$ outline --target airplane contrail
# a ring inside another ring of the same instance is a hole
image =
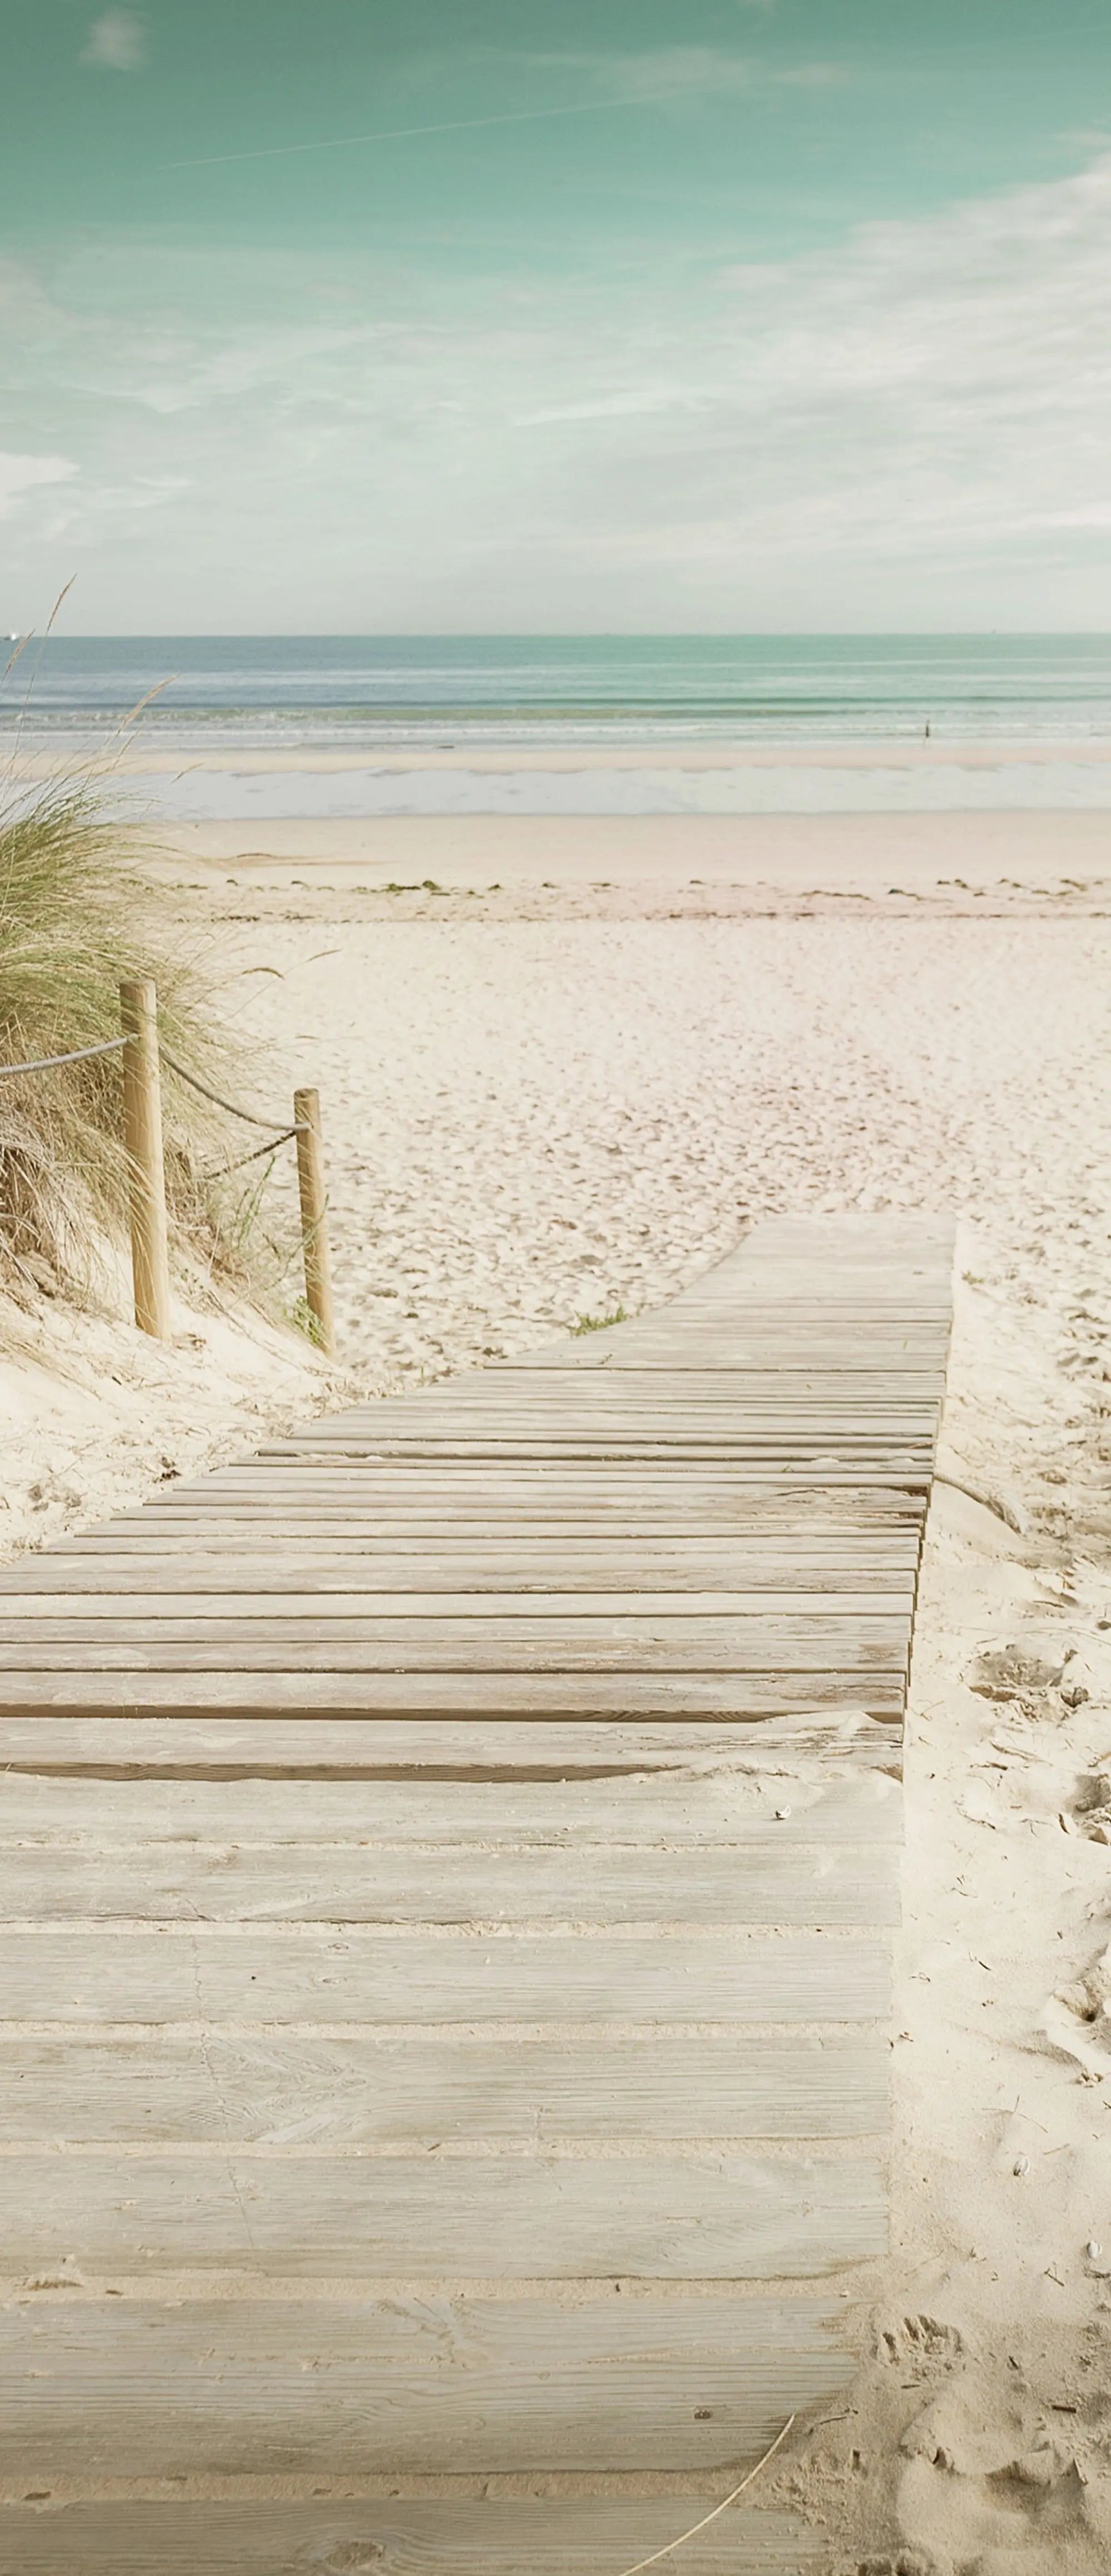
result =
[[[549,119],[635,107],[705,90],[709,83],[702,81],[623,97],[423,125],[400,129],[387,129],[312,142],[290,144],[177,161],[163,166],[176,170],[212,166],[325,151],[378,142]]]

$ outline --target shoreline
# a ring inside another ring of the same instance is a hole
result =
[[[471,742],[448,745],[430,743],[268,744],[245,740],[238,746],[208,740],[199,724],[195,741],[185,736],[174,746],[132,736],[110,763],[117,776],[168,776],[186,770],[253,776],[278,773],[328,775],[353,769],[389,775],[429,769],[495,775],[510,772],[565,774],[580,771],[714,770],[784,768],[843,770],[1030,767],[1077,765],[1111,768],[1111,741],[931,738],[929,744],[900,737],[820,742],[784,738],[757,743],[746,740],[693,744],[680,739],[608,744],[522,741],[521,745]],[[21,763],[26,776],[51,775],[63,748],[68,758],[75,747],[94,761],[114,737],[99,745],[76,730],[54,751],[32,735]]]

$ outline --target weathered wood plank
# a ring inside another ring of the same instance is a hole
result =
[[[569,1388],[547,1381],[522,1380],[519,1387],[467,1379],[433,1394],[416,1392],[399,1400],[380,1399],[380,1409],[353,1417],[323,1417],[298,1432],[267,1439],[253,1452],[251,1463],[374,1454],[382,1441],[478,1437],[488,1431],[525,1439],[537,1433],[560,1444],[582,1437],[608,1439],[616,1432],[638,1441],[706,1441],[717,1447],[758,1445],[782,1448],[832,1437],[901,1447],[911,1438],[931,1440],[936,1407],[906,1380],[897,1388],[858,1395],[853,1383],[836,1399],[794,1390],[785,1380],[772,1399],[765,1386],[760,1399],[736,1400],[723,1376],[715,1394],[703,1395],[689,1378],[674,1385],[658,1374],[650,1397],[639,1380],[596,1372]]]
[[[249,1522],[257,1506],[265,1534],[327,1538],[334,1523],[336,1532],[389,1549],[395,1538],[411,1545],[427,1534],[466,1549],[519,1532],[539,1546],[550,1532],[575,1545],[596,1528],[619,1545],[701,1541],[716,1549],[756,1532],[789,1536],[804,1530],[837,1536],[854,1527],[866,1542],[869,1528],[905,1542],[924,1517],[920,1491],[889,1484],[868,1488],[851,1479],[840,1485],[834,1476],[820,1486],[739,1479],[701,1495],[678,1474],[669,1491],[599,1479],[568,1480],[561,1490],[419,1481],[406,1475],[378,1488],[369,1469],[363,1489],[348,1494],[212,1497],[207,1504],[151,1500],[132,1513],[122,1513],[109,1531],[84,1533],[67,1545],[88,1551],[90,1540],[122,1542],[139,1534],[165,1551],[176,1548],[178,1532],[192,1530],[211,1544],[225,1526],[250,1538]]]
[[[329,1449],[373,1450],[380,1438],[412,1438],[425,1426],[434,1437],[464,1429],[469,1438],[485,1427],[504,1427],[522,1434],[540,1430],[559,1441],[582,1434],[607,1436],[618,1426],[637,1438],[706,1436],[716,1442],[754,1439],[778,1442],[841,1430],[847,1438],[884,1435],[899,1443],[912,1432],[932,1436],[934,1381],[903,1374],[820,1383],[780,1371],[774,1390],[755,1372],[746,1393],[726,1371],[707,1371],[703,1378],[597,1370],[566,1383],[552,1375],[478,1373],[397,1398],[377,1398],[374,1407],[347,1414],[324,1415],[297,1430],[263,1439],[252,1454],[254,1460],[282,1458]]]
[[[278,2504],[262,2496],[247,2503],[122,2501],[67,2503],[50,2510],[16,2501],[0,2511],[0,2576],[309,2576],[442,2576],[611,2576],[664,2547],[710,2508],[713,2498],[545,2498],[522,2503],[462,2496],[440,2501],[300,2501],[286,2493]],[[785,2517],[737,2507],[683,2546],[683,2576],[810,2576],[827,2555],[819,2534]]]
[[[54,1671],[24,1667],[0,1673],[0,1715],[39,1709],[44,1713],[198,1716],[203,1710],[230,1716],[410,1718],[538,1719],[546,1712],[556,1719],[635,1721],[651,1718],[742,1721],[864,1705],[875,1718],[901,1718],[904,1690],[902,1675],[873,1674],[634,1674],[613,1677],[528,1671],[522,1674],[340,1674],[282,1670],[214,1672],[196,1668],[168,1673]]]
[[[96,2272],[228,2269],[287,2278],[476,2278],[815,2279],[882,2256],[886,2242],[884,2176],[873,2157],[822,2160],[782,2149],[776,2156],[724,2152],[680,2159],[662,2150],[611,2157],[491,2154],[352,2157],[222,2148],[217,2156],[127,2153],[10,2151],[2,2159],[0,2271],[57,2271],[61,2258],[79,2245],[83,2266]]]
[[[83,1605],[90,1616],[100,1599],[150,1615],[187,1595],[201,1613],[207,1601],[282,1599],[292,1609],[291,1581],[310,1577],[315,1602],[366,1595],[414,1608],[417,1602],[511,1600],[608,1597],[612,1586],[634,1587],[655,1602],[688,1586],[682,1597],[723,1595],[770,1607],[780,1600],[820,1600],[839,1613],[854,1599],[864,1606],[911,1608],[913,1599],[906,1544],[865,1562],[849,1547],[789,1554],[781,1547],[755,1560],[747,1549],[713,1552],[696,1541],[551,1549],[542,1542],[520,1540],[516,1547],[492,1545],[430,1551],[417,1544],[387,1553],[373,1542],[353,1549],[314,1553],[310,1570],[300,1549],[284,1549],[279,1560],[257,1557],[229,1563],[221,1552],[153,1555],[146,1559],[106,1547],[96,1555],[60,1550],[21,1560],[0,1577],[6,1615],[47,1616],[46,1603]]]
[[[762,1364],[721,1358],[721,1344],[738,1336],[773,1343],[785,1392],[804,1399],[836,1401],[858,1377],[873,1401],[882,1401],[885,1386],[928,1384],[936,1373],[939,1328],[935,1319],[884,1317],[859,1307],[832,1322],[804,1319],[797,1295],[781,1306],[777,1339],[773,1319],[751,1324],[735,1303],[701,1317],[681,1312],[678,1300],[622,1330],[608,1331],[608,1348],[621,1354],[625,1366],[592,1371],[590,1377],[625,1390],[625,1401],[639,1385],[663,1396],[689,1386],[692,1402],[711,1402],[718,1382],[725,1402],[759,1407],[768,1399],[767,1373]],[[455,1384],[463,1382],[478,1402],[553,1401],[552,1375],[538,1376],[539,1353],[514,1355],[493,1366],[471,1367],[459,1379],[446,1372],[416,1388],[402,1387],[316,1416],[332,1426],[367,1420],[382,1402],[393,1410],[412,1401],[432,1409],[446,1400]],[[651,1338],[661,1347],[670,1340],[672,1369],[644,1369],[639,1354]],[[874,1370],[870,1325],[890,1357],[878,1380]],[[583,1337],[571,1337],[554,1348],[575,1369]],[[592,1382],[585,1381],[572,1400],[585,1404],[595,1401]],[[813,1355],[823,1336],[836,1358],[828,1365]],[[707,1343],[711,1346],[700,1366],[696,1353]]]
[[[509,1539],[518,1534],[539,1544],[581,1540],[588,1533],[629,1546],[640,1540],[702,1539],[720,1547],[723,1533],[742,1535],[755,1517],[768,1530],[776,1528],[776,1499],[784,1501],[783,1530],[796,1525],[804,1494],[771,1493],[765,1486],[716,1497],[703,1504],[679,1487],[669,1500],[607,1496],[593,1488],[550,1502],[520,1496],[486,1499],[456,1495],[416,1498],[366,1495],[353,1504],[316,1507],[304,1518],[294,1503],[254,1508],[248,1501],[209,1510],[175,1510],[152,1503],[135,1516],[122,1515],[113,1532],[112,1552],[132,1538],[160,1552],[192,1537],[206,1547],[223,1546],[231,1536],[251,1554],[262,1555],[274,1538],[322,1543],[337,1539],[385,1544],[440,1539],[450,1547]],[[883,1488],[878,1528],[899,1533],[904,1547],[918,1538],[925,1515],[920,1495]],[[814,1490],[821,1523],[837,1527],[831,1508],[841,1497],[830,1487]],[[855,1515],[862,1498],[854,1485],[844,1493]]]
[[[648,1404],[653,1412],[707,1414],[714,1411],[767,1423],[839,1412],[852,1422],[856,1394],[866,1414],[927,1406],[935,1390],[940,1371],[893,1364],[885,1374],[843,1368],[835,1374],[801,1364],[786,1367],[782,1350],[773,1388],[764,1369],[739,1370],[713,1366],[651,1371],[600,1369],[577,1377],[573,1388],[563,1389],[522,1362],[481,1370],[319,1417],[292,1432],[269,1435],[259,1452],[282,1449],[292,1442],[311,1440],[316,1432],[338,1436],[373,1428],[378,1419],[392,1422],[404,1411],[410,1416],[435,1415],[456,1404],[491,1413],[523,1408],[554,1413],[568,1404],[583,1414],[610,1407],[632,1413]]]
[[[649,1615],[631,1598],[626,1612],[576,1618],[530,1606],[500,1619],[476,1605],[469,1618],[426,1615],[417,1621],[351,1612],[288,1619],[273,1603],[255,1620],[218,1613],[196,1623],[187,1610],[162,1619],[61,1617],[47,1623],[0,1619],[0,1671],[66,1672],[78,1661],[82,1670],[279,1672],[489,1674],[725,1673],[732,1675],[902,1675],[909,1647],[909,1618],[900,1612],[833,1618],[829,1614]]]
[[[469,1777],[457,1758],[445,1778],[409,1763],[405,1775],[284,1780],[280,1777],[91,1779],[12,1772],[0,1781],[0,1824],[6,1836],[29,1840],[68,1834],[106,1848],[118,1840],[275,1846],[418,1844],[439,1853],[461,1844],[496,1854],[499,1846],[657,1850],[675,1855],[676,1879],[684,1886],[692,1875],[691,1853],[761,1838],[775,1846],[816,1840],[842,1844],[895,1838],[901,1811],[897,1786],[886,1774],[869,1771],[829,1779],[779,1760],[750,1768],[739,1753],[732,1766],[628,1772],[622,1763],[555,1776],[547,1765],[535,1776],[516,1777],[512,1742],[503,1776]]]
[[[843,1499],[854,1517],[874,1496],[882,1510],[905,1528],[924,1516],[919,1470],[896,1479],[881,1473],[870,1483],[864,1469],[826,1470],[809,1482],[804,1474],[741,1471],[700,1492],[677,1471],[668,1490],[635,1481],[621,1487],[614,1478],[567,1477],[560,1488],[488,1482],[438,1481],[400,1469],[396,1478],[378,1484],[378,1470],[367,1468],[365,1484],[343,1493],[329,1478],[320,1493],[242,1493],[175,1502],[151,1500],[137,1516],[122,1515],[122,1534],[133,1526],[163,1540],[180,1526],[196,1526],[208,1535],[252,1518],[265,1530],[271,1523],[325,1534],[332,1522],[357,1534],[368,1522],[388,1536],[395,1525],[400,1536],[420,1529],[452,1539],[512,1534],[514,1528],[561,1531],[573,1539],[596,1527],[628,1542],[640,1536],[718,1536],[720,1529],[742,1530],[748,1508],[770,1529],[778,1503],[790,1521],[808,1494],[819,1507],[823,1521]]]
[[[202,2022],[322,2026],[579,2022],[587,2021],[844,2025],[883,2017],[889,2006],[888,1944],[869,1934],[727,1932],[619,1937],[611,1926],[591,1934],[416,1932],[394,1935],[362,1926],[250,1929],[179,1927],[121,1933],[75,1926],[61,1930],[0,1930],[0,1993],[5,2023],[192,2025]]]
[[[696,1452],[690,1448],[630,1447],[626,1452],[531,1446],[492,1431],[487,1442],[472,1448],[445,1443],[441,1454],[430,1441],[360,1452],[337,1450],[334,1456],[309,1451],[301,1460],[264,1462],[212,1492],[189,1488],[150,1498],[149,1511],[220,1508],[244,1499],[286,1504],[296,1509],[334,1497],[361,1503],[377,1489],[385,1500],[428,1490],[445,1496],[471,1494],[498,1500],[515,1491],[542,1498],[555,1490],[554,1478],[588,1502],[591,1491],[636,1499],[636,1469],[668,1486],[693,1479],[692,1491],[708,1494],[766,1492],[788,1498],[796,1491],[890,1490],[918,1496],[934,1465],[931,1444],[907,1440],[899,1444],[792,1442],[780,1448]]]
[[[368,2035],[342,2039],[211,2034],[107,2039],[5,2037],[0,2024],[0,2143],[51,2143],[61,2131],[70,2141],[228,2141],[238,2144],[405,2144],[431,2153],[445,2140],[515,2142],[540,2148],[563,2140],[790,2139],[868,2138],[879,2134],[888,2119],[889,2043],[880,2029],[791,2037],[736,2032],[679,2038],[662,2026],[633,2039],[594,2031],[542,2040]]]
[[[724,1539],[719,1528],[652,1529],[643,1519],[675,1511],[693,1488],[681,1476],[656,1498],[642,1479],[636,1489],[637,1527],[630,1532],[618,1527],[606,1533],[606,1545],[630,1548],[641,1545],[748,1549],[750,1544],[787,1550],[802,1539],[823,1547],[859,1541],[866,1552],[900,1554],[920,1529],[924,1515],[921,1497],[903,1489],[803,1488],[796,1491],[734,1488]],[[124,1551],[139,1538],[155,1552],[177,1551],[182,1531],[194,1530],[207,1547],[216,1543],[222,1522],[239,1527],[250,1552],[249,1506],[222,1506],[219,1515],[154,1498],[146,1505],[58,1542],[49,1554],[59,1560],[81,1554]],[[397,1484],[375,1499],[366,1487],[355,1505],[337,1506],[330,1516],[349,1545],[389,1552],[413,1552],[425,1543],[425,1531],[389,1530],[387,1505],[396,1505]],[[442,1511],[446,1524],[439,1534],[447,1549],[475,1550],[491,1539],[520,1539],[537,1552],[551,1541],[513,1520],[500,1532],[479,1518],[478,1527],[455,1529],[452,1517],[460,1512],[467,1490],[457,1481],[445,1500],[429,1499],[426,1521]],[[561,1507],[569,1523],[560,1547],[585,1545],[573,1513],[590,1512],[594,1485],[572,1485]],[[292,1505],[266,1515],[266,1541],[284,1534],[289,1542],[314,1539]],[[614,1510],[625,1510],[625,1501],[612,1480],[598,1494],[597,1509],[611,1496]],[[327,1531],[317,1543],[328,1546]]]
[[[800,1712],[751,1727],[692,1720],[630,1724],[424,1719],[419,1727],[380,1718],[370,1730],[361,1720],[336,1720],[102,1717],[0,1717],[0,1773],[102,1772],[106,1777],[146,1772],[266,1778],[297,1774],[346,1780],[431,1779],[549,1783],[559,1805],[565,1780],[629,1780],[621,1805],[632,1815],[652,1774],[683,1774],[683,1788],[714,1771],[767,1787],[805,1772],[814,1802],[832,1797],[835,1817],[858,1795],[844,1776],[862,1767],[886,1769],[894,1756],[890,1729],[873,1724],[862,1708]],[[860,1826],[865,1835],[895,1832],[899,1800],[888,1782],[881,1780],[861,1791],[854,1812],[872,1819]],[[0,1776],[0,1820],[8,1791]],[[822,1822],[822,1836],[842,1828]]]
[[[706,1526],[694,1519],[687,1528],[675,1528],[673,1511],[637,1520],[637,1529],[593,1519],[587,1509],[576,1521],[568,1506],[562,1518],[446,1511],[401,1515],[386,1509],[315,1513],[307,1523],[294,1512],[183,1512],[179,1521],[125,1514],[110,1530],[89,1530],[52,1547],[51,1564],[78,1564],[91,1558],[105,1565],[162,1561],[180,1548],[180,1558],[205,1558],[211,1564],[249,1564],[261,1555],[288,1565],[295,1583],[298,1568],[427,1551],[439,1558],[480,1552],[497,1559],[516,1539],[538,1553],[545,1547],[562,1556],[566,1547],[643,1548],[698,1546],[716,1551],[746,1541],[756,1524],[747,1502]],[[869,1524],[857,1522],[862,1551],[853,1569],[857,1583],[869,1576],[869,1564],[916,1567],[926,1516],[919,1498],[900,1493],[896,1508],[870,1523],[877,1546],[869,1557]],[[760,1497],[760,1523],[789,1544],[807,1497],[801,1494],[778,1516],[772,1497]],[[833,1535],[846,1526],[824,1508],[839,1501],[835,1494],[821,1494],[820,1528]]]
[[[702,1845],[694,1870],[664,1849],[579,1850],[555,1847],[436,1849],[434,1864],[392,1848],[331,1846],[311,1837],[277,1851],[225,1842],[209,1846],[91,1840],[78,1846],[0,1844],[4,1912],[14,1921],[165,1921],[264,1925],[269,1922],[504,1924],[661,1923],[680,1917],[690,1925],[762,1924],[796,1928],[893,1925],[898,1919],[898,1859],[893,1840],[832,1845],[822,1838],[819,1813],[812,1844],[751,1838],[722,1848]]]
[[[4,1598],[0,1638],[9,1645],[29,1618],[42,1621],[68,1644],[85,1642],[106,1623],[143,1626],[156,1622],[172,1636],[216,1623],[306,1624],[341,1636],[360,1624],[495,1619],[530,1623],[551,1620],[625,1621],[630,1613],[653,1620],[737,1619],[794,1623],[806,1619],[838,1624],[880,1621],[907,1627],[913,1607],[913,1592],[905,1581],[902,1589],[813,1590],[651,1590],[639,1584],[622,1591],[559,1591],[540,1585],[514,1592],[478,1587],[463,1592],[382,1590],[364,1576],[362,1585],[345,1585],[341,1600],[326,1608],[326,1586],[295,1594],[284,1586],[236,1594],[230,1607],[227,1592],[197,1589],[183,1602],[179,1590],[143,1592],[129,1587],[88,1601],[78,1593],[47,1588]]]
[[[671,1425],[662,1412],[619,1411],[612,1405],[598,1406],[594,1422],[576,1424],[560,1404],[547,1416],[480,1412],[474,1407],[444,1408],[424,1426],[411,1420],[391,1431],[381,1423],[358,1434],[313,1434],[262,1450],[240,1467],[211,1471],[222,1478],[298,1476],[308,1481],[319,1471],[335,1467],[347,1475],[413,1455],[467,1458],[473,1449],[491,1450],[515,1463],[517,1453],[562,1459],[584,1444],[621,1458],[626,1448],[668,1464],[704,1454],[707,1465],[725,1467],[764,1459],[788,1461],[820,1453],[838,1464],[858,1455],[869,1458],[930,1452],[933,1435],[933,1418],[906,1406],[897,1422],[859,1412],[855,1421],[840,1415],[818,1420],[811,1414],[774,1425],[707,1412],[704,1420],[676,1406]]]
[[[133,2297],[117,2302],[38,2298],[0,2310],[0,2476],[38,2480],[96,2478],[110,2459],[115,2478],[408,2474],[578,2470],[715,2469],[759,2458],[794,2409],[836,2396],[853,2368],[826,2301],[752,2296],[593,2298],[576,2307],[526,2296],[510,2301],[462,2296],[375,2298],[192,2300],[183,2307]]]
[[[874,1450],[842,1444],[837,1454],[795,1446],[782,1452],[729,1457],[720,1461],[688,1451],[629,1450],[622,1458],[603,1448],[576,1447],[561,1458],[555,1449],[520,1448],[494,1434],[484,1448],[445,1447],[441,1457],[429,1444],[414,1443],[411,1452],[383,1450],[361,1462],[345,1459],[342,1469],[314,1461],[297,1468],[258,1469],[256,1483],[246,1481],[208,1494],[187,1492],[178,1500],[197,1509],[219,1510],[229,1501],[285,1502],[297,1509],[338,1498],[363,1499],[375,1478],[395,1478],[394,1497],[417,1491],[416,1477],[426,1480],[438,1466],[448,1490],[456,1473],[487,1471],[490,1481],[486,1492],[501,1501],[511,1489],[503,1482],[517,1465],[523,1472],[552,1463],[569,1479],[579,1475],[578,1501],[584,1501],[582,1469],[606,1468],[607,1475],[591,1480],[595,1490],[610,1482],[608,1469],[667,1469],[677,1481],[687,1466],[720,1474],[719,1495],[731,1492],[893,1488],[920,1495],[928,1486],[933,1460],[927,1447]],[[636,1495],[632,1480],[625,1489],[631,1501]],[[540,1497],[547,1490],[537,1484],[530,1489]],[[150,1511],[163,1508],[152,1499]]]

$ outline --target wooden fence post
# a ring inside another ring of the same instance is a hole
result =
[[[121,1023],[129,1042],[122,1050],[123,1094],[123,1140],[128,1162],[131,1240],[136,1324],[151,1336],[168,1341],[171,1331],[170,1291],[163,1152],[156,988],[153,982],[142,980],[120,984]]]
[[[303,1239],[306,1301],[315,1324],[317,1344],[330,1355],[335,1345],[330,1255],[327,1228],[327,1197],[324,1179],[319,1093],[314,1087],[294,1091],[294,1118],[297,1125],[296,1145]]]

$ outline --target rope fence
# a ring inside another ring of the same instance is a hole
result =
[[[196,1075],[177,1061],[160,1041],[160,1060],[178,1077],[202,1096],[228,1114],[255,1126],[264,1127],[274,1125],[275,1120],[262,1118],[229,1101],[200,1080]],[[285,1143],[307,1131],[307,1122],[295,1119],[293,1123],[285,1127],[265,1144],[202,1176],[206,1181],[223,1177],[257,1159],[261,1159]]]
[[[204,1083],[191,1071],[179,1063],[160,1040],[159,1045],[160,1058],[176,1075],[209,1101],[230,1115],[237,1117],[246,1123],[261,1127],[273,1126],[278,1118],[263,1118],[228,1100]],[[114,1045],[125,1044],[126,1039],[109,1042]]]
[[[255,1160],[262,1159],[303,1131],[301,1124],[294,1124],[261,1146],[221,1166],[215,1167],[201,1176],[204,1181],[212,1181],[244,1168]]]
[[[121,1049],[129,1043],[126,1035],[115,1039],[43,1059],[33,1060],[19,1064],[0,1066],[0,1078],[31,1074],[106,1055]]]
[[[0,1079],[32,1075],[120,1052],[123,1058],[123,1141],[128,1164],[130,1229],[136,1325],[157,1339],[171,1338],[170,1284],[160,1077],[163,1066],[228,1115],[258,1128],[278,1127],[277,1123],[224,1098],[177,1060],[158,1038],[156,987],[151,981],[120,984],[122,1032],[119,1037],[42,1059],[0,1067]],[[329,1355],[334,1347],[334,1317],[319,1097],[316,1089],[299,1089],[294,1093],[293,1120],[248,1153],[202,1176],[207,1181],[218,1179],[295,1141],[305,1275],[305,1295],[316,1341]]]

